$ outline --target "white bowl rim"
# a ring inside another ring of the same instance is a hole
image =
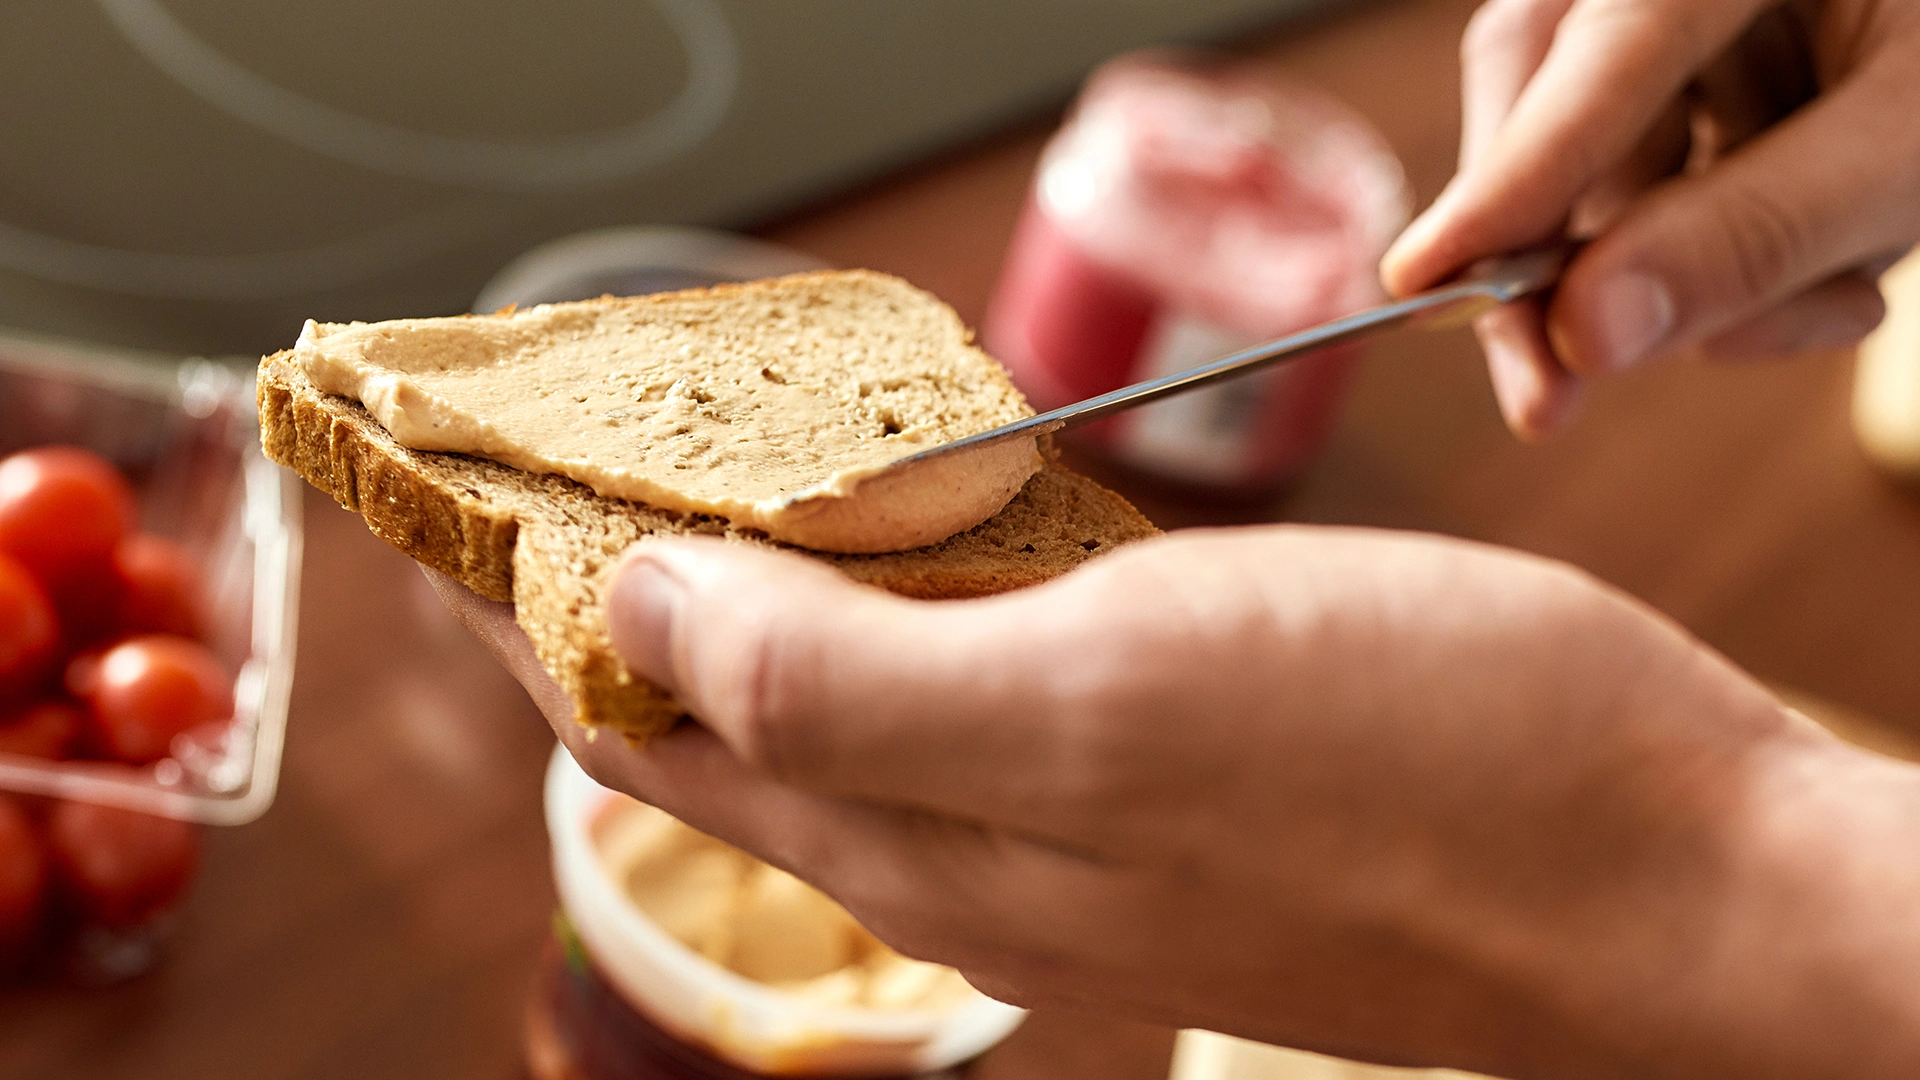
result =
[[[972,1001],[938,1010],[877,1010],[817,1003],[741,976],[692,950],[654,923],[625,898],[614,881],[601,869],[589,827],[605,805],[622,796],[595,783],[558,744],[549,765],[546,781],[547,822],[558,875],[564,862],[573,868],[572,885],[587,891],[611,933],[638,945],[684,984],[742,1005],[756,1014],[786,1017],[811,1040],[824,1033],[859,1042],[925,1044],[919,1056],[946,1059],[934,1068],[969,1058],[1005,1036],[1024,1018],[1026,1011],[977,993]],[[624,995],[645,996],[644,991],[621,980],[621,972],[608,971],[607,978],[618,983]]]

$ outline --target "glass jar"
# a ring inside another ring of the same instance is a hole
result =
[[[1039,410],[1050,409],[1142,380],[1181,370],[1379,302],[1376,262],[1409,216],[1410,198],[1400,165],[1380,135],[1359,115],[1319,91],[1283,80],[1250,62],[1197,53],[1154,52],[1122,57],[1098,69],[1043,155],[984,324],[983,340]],[[1079,433],[1079,443],[1134,469],[1201,489],[1243,494],[1271,490],[1295,478],[1328,439],[1356,356],[1356,346],[1340,346],[1240,379],[1197,390],[1090,426]]]

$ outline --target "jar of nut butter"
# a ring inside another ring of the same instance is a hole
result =
[[[835,902],[797,879],[635,800],[597,786],[558,748],[546,778],[546,808],[561,909],[543,957],[526,1023],[528,1069],[537,1080],[630,1080],[635,1077],[718,1080],[773,1076],[889,1077],[938,1075],[1001,1041],[1024,1017],[1023,1011],[983,996],[950,968],[902,957],[872,936]]]

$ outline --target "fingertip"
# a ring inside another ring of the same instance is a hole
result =
[[[1515,436],[1526,442],[1542,442],[1565,427],[1576,410],[1580,396],[1580,381],[1558,363],[1545,335],[1538,304],[1524,300],[1477,319],[1475,327],[1487,359],[1489,375],[1503,419]]]
[[[726,541],[720,537],[697,535],[657,535],[643,537],[630,544],[619,556],[609,580],[616,584],[636,567],[649,564],[658,567],[691,567],[710,557],[721,555],[727,546]]]
[[[1522,442],[1536,444],[1548,440],[1560,427],[1562,407],[1558,394],[1534,374],[1530,363],[1523,358],[1489,349],[1488,360],[1496,401],[1503,420],[1511,433]]]
[[[1380,264],[1381,281],[1391,296],[1402,297],[1439,285],[1455,277],[1480,258],[1505,254],[1559,234],[1553,230],[1517,231],[1510,212],[1496,202],[1479,170],[1468,170],[1457,174],[1435,200],[1390,245]]]
[[[704,609],[691,595],[711,590],[716,580],[739,576],[733,568],[736,558],[753,556],[741,546],[712,536],[655,536],[639,539],[622,553],[607,579],[606,626],[614,649],[630,670],[679,698],[692,689],[683,665],[681,637],[688,631],[689,618]]]
[[[797,556],[707,536],[647,537],[630,546],[622,555],[608,579],[607,624],[614,649],[632,670],[677,696],[699,698],[692,666],[697,637],[710,637],[709,630],[727,631],[722,624],[760,616],[768,609],[793,600],[804,588],[849,584],[832,570]]]
[[[1590,376],[1613,374],[1636,368],[1665,353],[1673,344],[1679,320],[1675,291],[1662,272],[1642,262],[1623,256],[1603,239],[1581,254],[1563,277],[1546,316],[1546,331],[1553,351],[1568,370]]]
[[[645,540],[624,553],[608,584],[607,625],[613,647],[634,673],[657,684],[748,761],[777,774],[808,757],[816,719],[837,712],[828,703],[841,688],[830,676],[833,671],[896,664],[900,636],[891,624],[903,602],[855,581],[823,562],[759,545],[709,538]]]
[[[685,592],[685,583],[674,571],[674,561],[664,545],[642,543],[627,549],[616,566],[609,581],[606,613],[608,632],[615,651],[630,669],[670,693],[677,693],[678,678],[673,659],[673,633]]]
[[[1450,183],[1427,209],[1412,221],[1393,242],[1383,256],[1379,268],[1381,281],[1390,296],[1403,297],[1434,285],[1469,257],[1451,256],[1447,252],[1453,228],[1454,184]]]
[[[1398,298],[1419,290],[1418,261],[1423,241],[1414,234],[1423,219],[1416,219],[1396,238],[1382,257],[1378,269],[1380,282],[1388,295]]]
[[[847,582],[845,577],[828,566],[797,552],[710,535],[645,536],[628,547],[621,555],[609,580],[617,581],[641,566],[652,565],[662,569],[692,588],[705,589],[751,580],[755,582],[801,576],[813,581]]]
[[[1578,378],[1563,372],[1562,377],[1549,383],[1545,391],[1530,400],[1529,407],[1508,416],[1509,427],[1521,441],[1533,444],[1544,443],[1557,436],[1569,426],[1577,415],[1584,396],[1584,385]]]

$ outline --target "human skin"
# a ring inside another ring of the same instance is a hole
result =
[[[1890,1078],[1920,1072],[1920,770],[1847,747],[1781,707],[1749,678],[1654,613],[1562,565],[1454,541],[1348,530],[1268,528],[1179,535],[1124,548],[1052,583],[991,600],[931,603],[885,597],[801,558],[707,540],[649,541],[629,553],[612,582],[608,615],[616,646],[633,668],[672,690],[699,720],[641,748],[585,734],[504,608],[437,579],[444,597],[522,680],[589,773],[816,883],[903,952],[949,963],[1005,1000],[1100,1010],[1390,1063],[1448,1065],[1517,1078]],[[1920,235],[1920,0],[1843,0],[1770,9],[1753,0],[1493,0],[1467,34],[1462,173],[1388,254],[1382,276],[1398,294],[1423,288],[1486,256],[1567,234],[1588,238],[1551,301],[1504,308],[1478,325],[1503,411],[1516,432],[1541,437],[1571,416],[1581,381],[1684,349],[1739,357],[1845,343],[1881,316],[1871,277]]]
[[[1011,1001],[1096,1010],[1390,1063],[1456,1066],[1511,1077],[1913,1077],[1920,1065],[1920,770],[1847,747],[1779,705],[1747,676],[1646,608],[1562,565],[1464,542],[1359,530],[1273,527],[1185,533],[1128,547],[1046,585],[976,602],[909,602],[852,583],[808,559],[712,540],[645,541],[616,570],[608,610],[615,646],[636,670],[672,689],[700,720],[637,749],[615,737],[589,738],[513,623],[511,613],[438,578],[443,595],[527,686],[588,773],[818,884],[896,948],[958,967],[987,992]]]
[[[1484,317],[1477,325],[1503,414],[1522,437],[1543,438],[1568,422],[1584,381],[1682,352],[1737,360],[1848,344],[1865,335],[1884,313],[1875,278],[1920,238],[1920,0],[1797,0],[1781,5],[1753,0],[1490,0],[1475,15],[1462,41],[1463,129],[1459,173],[1388,252],[1381,271],[1389,290],[1399,295],[1430,286],[1480,258],[1566,235],[1589,238],[1548,303],[1525,301]]]

